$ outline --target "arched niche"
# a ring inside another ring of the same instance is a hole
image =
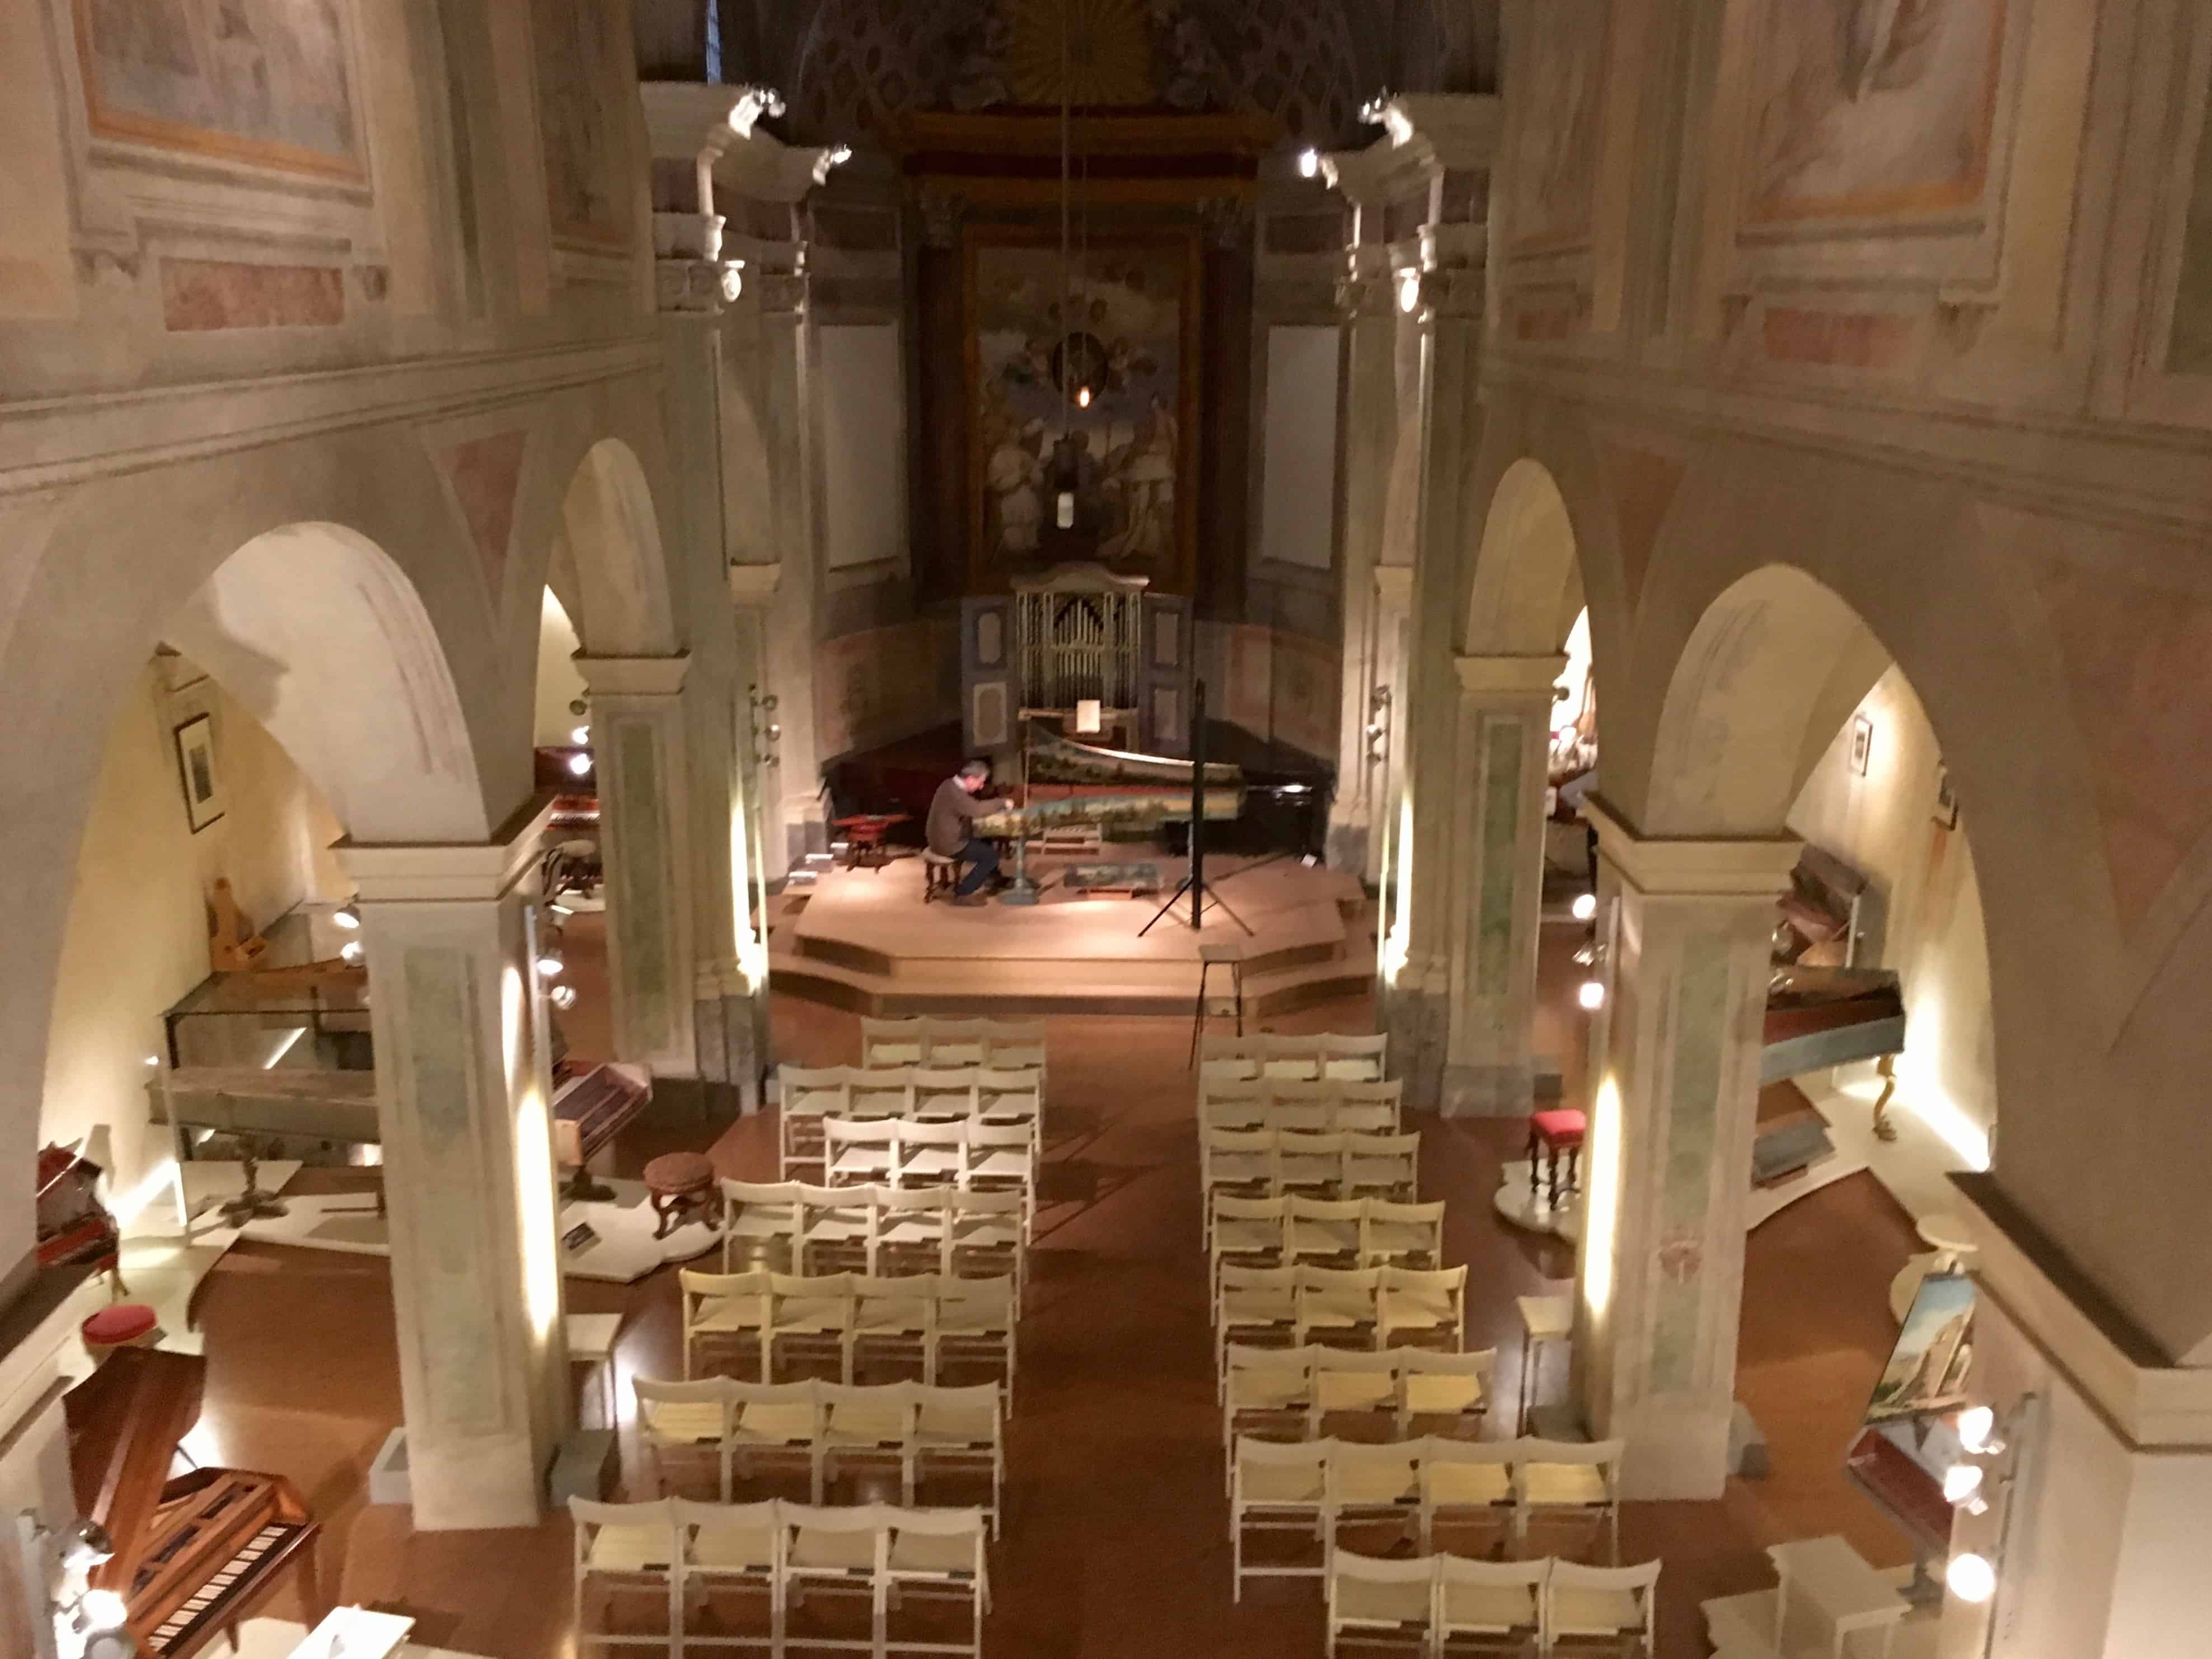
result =
[[[672,656],[681,648],[674,623],[667,568],[651,489],[635,453],[621,439],[604,438],[591,445],[565,487],[547,580],[574,620],[585,653],[597,657]]]

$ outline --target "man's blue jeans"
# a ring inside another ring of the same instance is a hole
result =
[[[956,887],[956,896],[965,896],[976,892],[997,873],[1000,865],[1000,854],[997,842],[987,839],[970,838],[957,855],[963,864],[969,866]]]

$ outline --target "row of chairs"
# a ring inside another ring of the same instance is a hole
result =
[[[1016,1021],[923,1016],[890,1018],[861,1018],[862,1065],[871,1066],[977,1065],[989,1066],[1031,1066],[1042,1069],[1046,1062],[1046,1029],[1044,1020]]]
[[[1319,1440],[1328,1423],[1352,1417],[1387,1427],[1393,1438],[1407,1439],[1446,1428],[1479,1434],[1490,1403],[1495,1349],[1450,1353],[1417,1348],[1395,1348],[1370,1353],[1315,1346],[1292,1349],[1258,1348],[1239,1344],[1230,1346],[1220,1380],[1224,1464],[1238,1436],[1296,1440]]]
[[[918,1509],[876,1504],[828,1508],[775,1501],[726,1506],[672,1499],[619,1504],[572,1498],[575,1622],[579,1651],[647,1648],[682,1659],[692,1652],[759,1651],[777,1659],[789,1648],[865,1653],[881,1659],[892,1650],[981,1655],[982,1620],[989,1604],[985,1516],[978,1508]],[[829,1636],[792,1630],[793,1614],[811,1596],[837,1604],[849,1620],[866,1619],[866,1637],[841,1633],[854,1626],[830,1623]],[[892,1626],[893,1613],[933,1614],[916,1638]],[[624,1602],[644,1602],[643,1614],[620,1613]],[[945,1639],[964,1628],[965,1640]]]
[[[1397,1079],[1383,1082],[1283,1081],[1260,1079],[1201,1084],[1198,1115],[1201,1129],[1288,1129],[1315,1133],[1395,1133],[1402,1123],[1402,1083]]]
[[[1419,1133],[1313,1133],[1263,1129],[1249,1131],[1206,1130],[1200,1133],[1201,1189],[1208,1197],[1219,1191],[1233,1191],[1242,1196],[1274,1196],[1294,1191],[1337,1199],[1376,1195],[1411,1200],[1417,1194]]]
[[[1036,1121],[996,1124],[970,1121],[931,1122],[906,1119],[850,1119],[833,1117],[823,1121],[827,1186],[885,1185],[896,1188],[954,1187],[963,1190],[1015,1190],[1026,1200],[1025,1216],[1033,1216],[1041,1153]]]
[[[805,1070],[787,1067],[782,1070],[779,1119],[779,1176],[790,1179],[796,1167],[820,1167],[823,1158],[823,1122],[830,1118],[859,1119],[878,1118],[999,1124],[1039,1123],[1042,1115],[1042,1073],[1033,1069],[958,1068],[947,1070],[902,1068],[874,1073],[856,1066]]]
[[[1294,1195],[1248,1200],[1218,1193],[1212,1198],[1208,1269],[1215,1280],[1226,1262],[1246,1267],[1279,1267],[1307,1262],[1367,1267],[1436,1265],[1442,1258],[1444,1202],[1408,1203],[1376,1198],[1322,1199]]]
[[[1231,1468],[1231,1532],[1237,1596],[1248,1577],[1322,1577],[1343,1528],[1387,1526],[1413,1529],[1424,1553],[1432,1550],[1437,1527],[1488,1528],[1516,1553],[1524,1553],[1534,1527],[1555,1522],[1576,1526],[1604,1539],[1608,1564],[1618,1564],[1620,1442],[1472,1441],[1436,1437],[1382,1443],[1332,1438],[1289,1443],[1241,1436],[1234,1442]],[[1246,1563],[1248,1540],[1310,1538],[1321,1544],[1320,1559]]]
[[[1279,1268],[1243,1268],[1224,1265],[1213,1297],[1217,1367],[1224,1364],[1231,1344],[1302,1347],[1318,1341],[1333,1347],[1378,1351],[1396,1346],[1431,1346],[1456,1352],[1464,1348],[1466,1266],[1425,1270],[1393,1267],[1336,1269],[1304,1266]]]
[[[753,1352],[758,1381],[775,1382],[780,1372],[808,1363],[835,1363],[845,1384],[865,1368],[913,1364],[920,1382],[934,1386],[942,1370],[971,1364],[990,1365],[1011,1392],[1015,1376],[1017,1299],[1013,1276],[962,1279],[931,1273],[886,1278],[850,1273],[799,1276],[763,1270],[723,1275],[679,1269],[685,1379],[692,1377],[717,1347]]]
[[[1295,1035],[1260,1033],[1249,1036],[1206,1034],[1200,1040],[1199,1071],[1202,1088],[1207,1081],[1240,1079],[1380,1080],[1387,1076],[1387,1035],[1356,1036],[1332,1033]]]
[[[997,1384],[932,1388],[908,1382],[852,1387],[817,1381],[761,1384],[724,1378],[678,1381],[635,1380],[641,1437],[651,1455],[659,1492],[674,1496],[684,1476],[703,1465],[721,1502],[730,1501],[733,1480],[775,1471],[804,1470],[813,1504],[821,1504],[828,1484],[850,1470],[889,1468],[899,1480],[902,1503],[914,1504],[919,1484],[936,1475],[988,1477],[991,1497],[986,1510],[996,1536],[1005,1480],[1005,1399]]]
[[[1328,1655],[1334,1659],[1340,1642],[1434,1659],[1462,1652],[1532,1654],[1539,1659],[1596,1643],[1608,1654],[1656,1654],[1655,1589],[1662,1563],[1656,1560],[1628,1567],[1595,1567],[1551,1559],[1494,1563],[1444,1553],[1413,1558],[1376,1558],[1340,1549],[1332,1555],[1327,1576]]]
[[[757,1265],[775,1265],[796,1273],[859,1271],[878,1278],[933,1271],[951,1277],[1015,1277],[1018,1297],[1025,1285],[1028,1200],[1022,1192],[964,1189],[956,1187],[817,1186],[798,1182],[750,1182],[725,1179],[720,1184],[724,1201],[723,1267],[726,1273]]]

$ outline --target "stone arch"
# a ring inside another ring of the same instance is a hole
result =
[[[569,610],[586,653],[599,656],[671,656],[681,650],[653,495],[635,452],[622,439],[606,436],[591,444],[570,475],[561,501],[556,549],[546,579]]]

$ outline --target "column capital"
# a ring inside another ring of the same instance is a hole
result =
[[[556,799],[549,794],[534,798],[507,821],[490,841],[482,843],[358,843],[349,838],[339,842],[332,850],[363,903],[420,902],[495,902],[510,891],[536,862]]]
[[[1548,696],[1559,676],[1565,669],[1567,658],[1562,653],[1524,655],[1459,655],[1454,659],[1462,692]]]
[[[672,696],[681,691],[688,668],[690,654],[682,653],[663,657],[622,657],[590,655],[579,652],[571,658],[593,697]]]
[[[1786,888],[1802,846],[1796,837],[1704,839],[1645,836],[1630,825],[1622,813],[1594,793],[1583,802],[1583,813],[1598,832],[1600,850],[1629,884],[1644,894],[1657,896],[1772,898]]]

